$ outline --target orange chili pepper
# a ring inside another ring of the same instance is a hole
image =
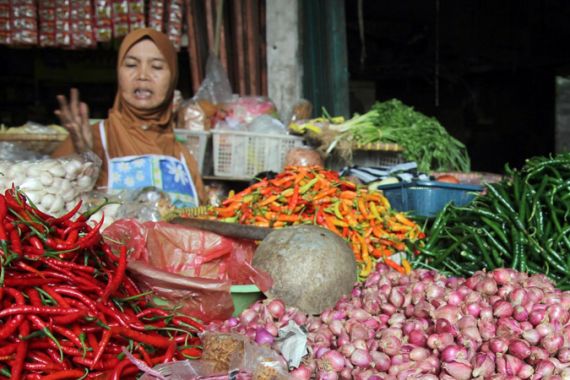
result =
[[[342,199],[354,199],[357,197],[357,193],[354,191],[350,190],[346,190],[341,192],[340,197]]]
[[[401,213],[396,213],[395,216],[396,220],[402,224],[403,224],[410,227],[416,227],[416,224],[407,218]]]
[[[388,258],[384,258],[384,263],[393,269],[394,269],[400,273],[404,274],[405,273],[405,269],[401,266],[395,262]]]
[[[258,203],[258,206],[262,207],[268,205],[273,202],[277,200],[279,196],[280,195],[275,195],[271,196]]]

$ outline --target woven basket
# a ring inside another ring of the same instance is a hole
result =
[[[28,151],[37,152],[41,154],[49,155],[54,152],[61,143],[67,138],[68,134],[66,133],[33,134],[15,133],[0,133],[0,142],[10,142],[15,144]]]

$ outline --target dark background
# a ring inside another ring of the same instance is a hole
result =
[[[555,105],[555,79],[557,75],[567,75],[570,62],[570,1],[447,1],[443,0],[387,1],[364,1],[363,5],[366,57],[362,63],[357,8],[357,1],[346,1],[348,53],[350,81],[372,81],[378,101],[396,98],[426,114],[434,116],[456,137],[467,144],[474,170],[501,171],[505,162],[518,167],[527,157],[554,152]],[[358,92],[352,92],[352,111],[364,112],[367,105],[358,101]],[[435,76],[437,51],[439,54],[439,78]]]

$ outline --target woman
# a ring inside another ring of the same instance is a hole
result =
[[[79,95],[76,89],[71,90],[69,103],[63,94],[57,97],[60,107],[55,113],[60,119],[62,124],[70,133],[70,138],[56,151],[55,157],[92,150],[103,160],[98,186],[107,186],[108,191],[136,189],[149,186],[158,187],[169,194],[174,204],[178,206],[196,206],[207,199],[196,160],[184,146],[175,140],[173,128],[173,112],[172,105],[178,74],[176,51],[166,35],[151,29],[140,29],[127,34],[120,46],[117,65],[118,77],[118,88],[113,107],[110,111],[107,119],[93,126],[89,125],[88,109],[86,104],[79,101]]]

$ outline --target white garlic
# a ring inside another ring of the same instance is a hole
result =
[[[26,174],[29,177],[40,177],[41,173],[42,173],[41,166],[39,165],[32,165],[26,169]]]
[[[48,170],[50,173],[57,177],[64,177],[66,173],[65,169],[58,163],[58,165],[55,165],[49,169]]]
[[[43,208],[45,210],[49,211],[54,201],[55,197],[54,195],[47,193],[49,194],[44,194],[42,198],[41,199],[40,204]]]
[[[65,178],[61,180],[60,187],[61,193],[65,192],[71,189],[72,189],[72,185],[70,180]]]
[[[90,190],[94,183],[94,179],[93,181],[92,177],[86,176],[82,176],[77,179],[77,186],[82,190]]]
[[[43,189],[42,190],[34,191],[25,191],[25,195],[27,196],[30,201],[36,205],[41,201],[44,194]]]
[[[54,215],[59,215],[63,212],[65,202],[64,201],[62,197],[58,195],[55,195],[55,197],[49,211],[51,213]]]
[[[40,174],[40,180],[43,186],[47,187],[53,184],[53,178],[51,174],[49,172],[45,171]]]
[[[69,202],[73,200],[77,195],[77,193],[75,189],[71,187],[67,190],[62,190],[61,195],[62,199],[66,202]]]
[[[20,184],[20,189],[24,191],[24,192],[29,191],[35,191],[42,190],[43,186],[41,182],[38,178],[30,177],[26,179]]]
[[[63,165],[66,172],[65,178],[70,179],[76,179],[79,174],[82,168],[82,165],[80,161],[73,159],[75,160],[71,160]]]

